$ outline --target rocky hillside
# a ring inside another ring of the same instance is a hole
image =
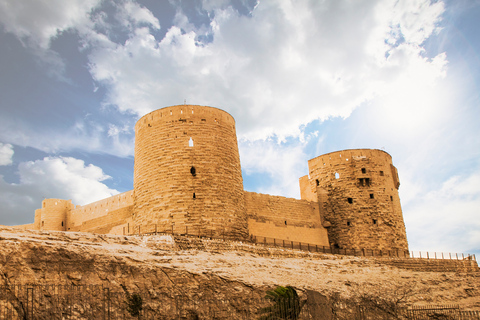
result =
[[[303,298],[315,293],[329,311],[325,319],[342,318],[342,313],[355,313],[358,303],[382,305],[387,302],[398,301],[400,306],[419,305],[458,305],[461,309],[480,310],[480,272],[436,272],[414,271],[394,266],[391,259],[380,259],[339,256],[257,246],[243,243],[169,236],[170,235],[125,236],[96,235],[85,233],[22,231],[10,228],[0,228],[0,279],[3,290],[12,296],[15,285],[102,285],[113,292],[142,293],[149,309],[165,309],[167,305],[178,304],[179,299],[192,305],[197,305],[197,310],[208,308],[215,309],[218,302],[259,307],[264,301],[265,292],[278,286],[294,286]],[[0,300],[7,299],[3,292]],[[15,306],[17,313],[29,311],[20,311]],[[52,294],[44,294],[48,298]]]

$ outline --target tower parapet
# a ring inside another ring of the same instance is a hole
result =
[[[176,233],[185,233],[209,235],[228,238],[243,239],[248,236],[243,185],[234,119],[226,112],[216,108],[192,105],[179,105],[156,110],[142,117],[135,126],[134,201],[134,218],[135,228],[141,227],[142,232],[157,230],[171,230]]]
[[[324,226],[328,227],[328,234],[330,242],[334,247],[362,249],[363,248],[408,250],[406,234],[398,191],[400,185],[397,170],[393,165],[391,156],[382,150],[368,149],[355,149],[334,152],[322,155],[308,161],[309,171],[309,176],[300,178],[302,198],[316,198],[319,203],[321,214],[324,220]]]

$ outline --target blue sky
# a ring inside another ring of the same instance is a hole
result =
[[[84,204],[133,189],[134,124],[139,117],[155,109],[183,103],[214,106],[228,111],[236,120],[245,190],[299,198],[298,178],[308,173],[307,160],[322,154],[350,148],[378,148],[391,154],[400,176],[400,196],[411,250],[480,253],[480,90],[480,1],[476,0],[357,0],[298,1],[202,0],[192,1],[114,0],[0,0],[0,224],[12,225],[32,222],[34,211],[45,197],[71,199],[77,204]]]

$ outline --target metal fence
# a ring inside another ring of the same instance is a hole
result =
[[[364,248],[360,249],[338,248],[327,246],[323,246],[302,242],[267,237],[253,236],[249,237],[254,244],[261,245],[301,250],[304,251],[354,256],[375,257],[388,257],[426,259],[449,260],[476,260],[475,254],[459,253],[453,253],[412,251],[396,249],[387,249],[383,250]],[[229,240],[224,231],[222,232],[215,232],[212,230],[193,230],[188,228],[188,226],[179,227],[155,224],[149,228],[145,227],[129,228],[123,230],[123,235],[155,235],[159,234],[201,238],[205,238],[221,240]]]
[[[459,305],[446,305],[434,306],[428,305],[430,306],[416,306],[406,309],[405,316],[406,314],[407,319],[416,320],[444,319],[447,320],[480,320],[480,311],[468,311],[460,310]]]
[[[141,319],[145,320],[162,319],[242,319],[258,319],[262,314],[269,316],[263,319],[278,319],[276,309],[269,313],[262,313],[262,308],[268,307],[272,302],[264,299],[256,299],[252,302],[252,297],[248,296],[243,299],[230,299],[195,296],[190,297],[182,296],[157,295],[153,297],[149,291],[138,292],[142,300],[142,307],[138,315],[133,315],[129,312],[127,299],[129,295],[123,290],[118,291],[99,285],[12,285],[10,286],[0,286],[0,319],[19,320],[71,320],[75,319],[126,320]],[[301,310],[295,310],[302,319],[314,319],[307,305]]]
[[[196,296],[178,296],[158,295],[154,297],[147,291],[138,293],[142,298],[142,308],[138,315],[132,315],[127,309],[127,299],[128,295],[124,290],[116,291],[110,288],[99,285],[12,285],[10,286],[0,286],[0,319],[19,320],[78,320],[82,319],[109,320],[126,320],[141,319],[145,320],[162,319],[238,319],[245,320],[250,319],[267,320],[290,319],[307,320],[334,319],[331,306],[327,307],[325,300],[321,301],[307,294],[307,299],[283,300],[278,303],[265,299],[256,299],[252,301],[252,296],[239,299],[223,299],[219,297],[215,299]],[[463,311],[457,306],[417,306],[406,309],[402,309],[400,313],[407,319],[415,320],[434,319],[480,320],[480,311]],[[352,306],[350,312],[339,318],[361,320],[378,319],[378,311]]]
[[[432,252],[410,251],[395,249],[390,249],[382,250],[365,248],[361,249],[336,248],[328,246],[323,246],[295,241],[285,240],[273,238],[265,237],[252,236],[253,243],[267,246],[285,248],[295,249],[312,252],[328,253],[332,254],[369,257],[391,257],[406,258],[427,259],[450,260],[476,260],[475,254],[443,253]]]

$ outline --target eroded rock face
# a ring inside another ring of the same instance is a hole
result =
[[[83,233],[23,231],[5,228],[0,230],[0,279],[3,290],[0,300],[6,300],[5,296],[14,294],[15,285],[42,285],[83,286],[98,303],[90,302],[79,311],[92,315],[100,312],[105,293],[101,288],[108,288],[109,292],[123,302],[127,294],[140,293],[144,300],[144,306],[152,316],[162,314],[168,319],[178,317],[180,308],[184,319],[206,318],[216,312],[216,317],[234,319],[254,314],[264,303],[265,292],[279,285],[296,287],[303,299],[312,294],[320,294],[322,298],[309,299],[322,301],[323,309],[333,319],[347,319],[356,313],[358,300],[373,292],[379,296],[395,295],[400,289],[409,291],[405,301],[410,304],[457,304],[466,309],[480,310],[480,273],[440,272],[422,272],[405,270],[385,263],[380,259],[373,259],[317,254],[293,250],[269,248],[236,242],[225,242],[218,240],[175,238],[168,235],[137,237],[98,235]],[[54,301],[56,293],[47,288],[41,294],[44,308],[54,310]],[[15,310],[18,314],[29,311],[18,302]]]

